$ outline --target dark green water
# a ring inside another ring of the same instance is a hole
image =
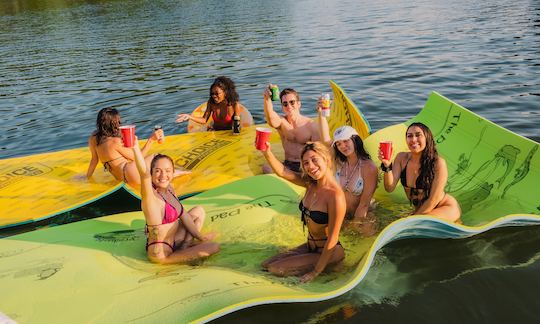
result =
[[[83,146],[92,131],[97,111],[106,106],[118,107],[125,122],[136,123],[144,138],[155,123],[161,123],[168,134],[185,133],[185,126],[173,123],[175,114],[190,111],[207,98],[209,85],[216,76],[227,75],[235,80],[242,101],[252,112],[257,122],[263,121],[261,89],[269,82],[296,88],[302,96],[304,114],[312,114],[316,95],[329,89],[327,82],[331,78],[341,85],[361,108],[375,130],[400,122],[415,115],[423,105],[430,91],[435,90],[479,114],[521,135],[540,141],[540,1],[338,1],[306,0],[292,1],[226,0],[222,1],[54,0],[0,0],[0,159]],[[366,279],[352,291],[337,299],[320,303],[259,306],[227,316],[216,322],[342,322],[490,322],[531,322],[540,317],[539,292],[540,228],[504,228],[466,240],[420,240],[396,242],[382,249]],[[107,200],[58,217],[57,222],[140,208],[137,201],[119,193]]]

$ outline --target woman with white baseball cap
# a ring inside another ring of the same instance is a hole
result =
[[[345,193],[347,208],[347,218],[359,224],[374,223],[375,219],[374,215],[368,212],[374,192],[377,186],[378,172],[377,167],[365,149],[362,140],[355,129],[350,126],[341,126],[334,132],[331,147],[333,147],[336,164],[336,178]]]

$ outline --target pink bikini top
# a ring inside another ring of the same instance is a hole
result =
[[[162,220],[162,224],[167,224],[172,223],[178,220],[178,218],[182,216],[184,212],[184,210],[183,206],[179,201],[181,208],[180,214],[175,207],[166,200],[162,194],[158,191],[158,193],[162,198],[164,200],[165,204],[164,216]],[[170,193],[175,197],[176,197],[173,193],[169,190]]]

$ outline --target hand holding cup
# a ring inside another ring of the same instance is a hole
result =
[[[256,149],[262,151],[266,151],[269,147],[269,139],[272,132],[270,129],[261,127],[257,127],[256,130],[255,145]]]
[[[392,142],[390,141],[381,141],[379,145],[379,152],[378,157],[381,162],[387,167],[389,166],[393,151]]]
[[[135,125],[124,125],[119,127],[121,132],[122,142],[123,140],[124,147],[130,148],[134,146],[136,138],[135,133]]]

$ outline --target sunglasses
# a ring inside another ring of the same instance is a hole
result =
[[[294,100],[289,100],[291,101],[284,101],[281,103],[283,107],[288,107],[288,105],[292,105],[290,106],[296,105],[294,104],[298,101]]]

